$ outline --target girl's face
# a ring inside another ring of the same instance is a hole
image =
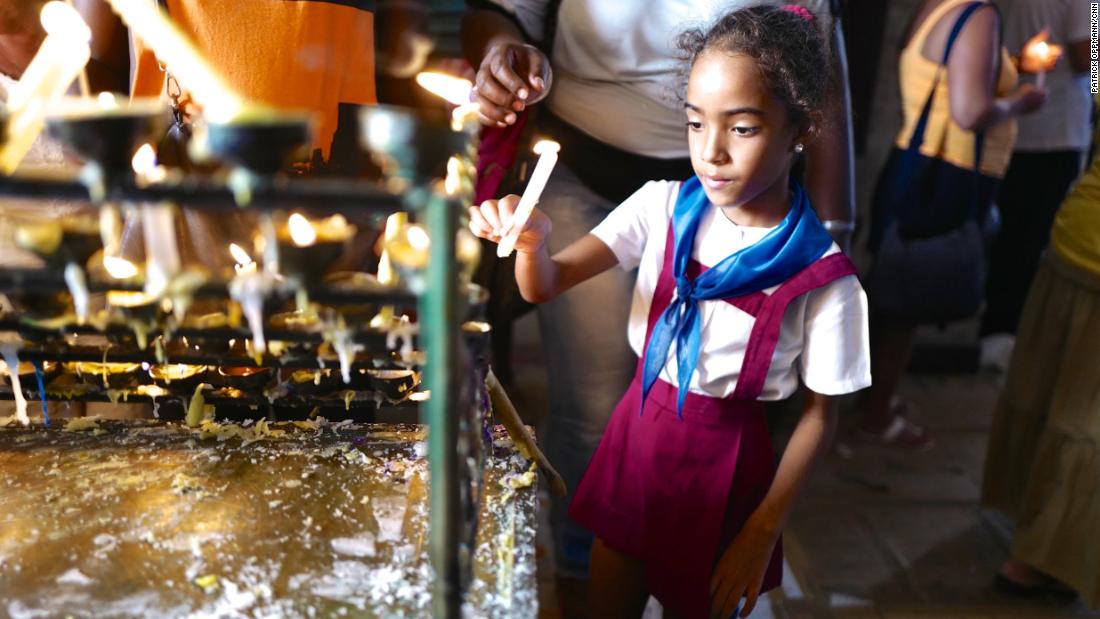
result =
[[[711,49],[700,54],[691,69],[685,106],[687,116],[689,147],[693,168],[712,204],[725,207],[741,206],[769,198],[782,200],[786,195],[786,185],[795,145],[798,141],[800,130],[790,122],[786,107],[772,96],[754,60],[746,56]]]

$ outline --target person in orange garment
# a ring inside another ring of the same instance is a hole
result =
[[[307,0],[291,2],[280,0],[235,0],[232,10],[201,0],[155,0],[242,98],[282,109],[313,111],[316,115],[311,161],[347,167],[340,157],[353,156],[358,147],[353,123],[355,107],[377,103],[376,63],[385,74],[412,75],[430,47],[425,36],[426,10],[422,2],[415,0],[377,3],[373,0]],[[133,36],[132,71],[128,70],[131,54],[116,43],[126,31],[105,0],[80,0],[80,8],[93,29],[93,64],[98,66],[97,72],[115,76],[114,82],[100,81],[105,89],[119,90],[119,76],[132,74],[129,92],[133,97],[164,96],[173,88],[149,44]],[[186,84],[182,84],[182,104],[187,105]]]

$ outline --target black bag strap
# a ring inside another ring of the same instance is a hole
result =
[[[906,151],[907,159],[902,172],[910,177],[901,184],[907,194],[916,168],[917,159],[920,155],[920,147],[923,143],[933,103],[938,86],[947,67],[951,51],[967,21],[979,8],[988,7],[999,12],[996,6],[990,3],[976,1],[967,5],[954,24],[946,43],[942,60],[938,68],[929,94],[912,134]],[[975,131],[973,190],[967,220],[978,213],[978,201],[981,176],[981,163],[984,150],[985,131]],[[1000,80],[1000,40],[998,40],[998,47],[995,80]]]

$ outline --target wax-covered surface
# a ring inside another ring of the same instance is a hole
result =
[[[361,616],[384,617],[427,616],[429,607],[427,447],[423,430],[416,426],[292,423],[191,431],[172,424],[141,422],[99,422],[79,432],[11,427],[0,428],[0,614],[13,617],[74,616],[275,616],[288,617]],[[468,599],[473,617],[533,617],[536,613],[534,534],[536,500],[533,474],[501,431],[497,431],[493,457],[488,459],[475,556],[475,572]]]

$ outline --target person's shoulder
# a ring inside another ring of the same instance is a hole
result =
[[[659,212],[672,212],[667,207],[670,203],[674,204],[682,182],[677,180],[650,180],[645,183],[630,196],[623,204],[629,204],[649,210]]]

